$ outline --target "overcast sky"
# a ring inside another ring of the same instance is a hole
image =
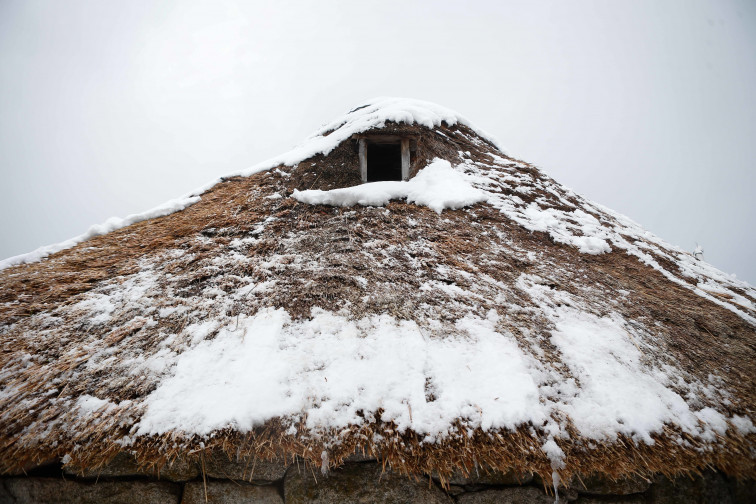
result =
[[[756,98],[756,1],[717,1],[478,2],[344,1],[282,2],[29,1],[0,0],[0,259],[75,236],[109,217],[139,212],[183,194],[223,174],[237,171],[290,149],[319,126],[371,97],[385,95],[426,99],[452,108],[500,140],[510,154],[534,163],[563,184],[596,201],[624,213],[669,242],[691,251],[701,243],[707,261],[756,285]]]

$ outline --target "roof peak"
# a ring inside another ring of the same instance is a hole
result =
[[[383,128],[387,122],[410,124],[415,124],[429,128],[439,127],[444,123],[450,126],[460,124],[467,126],[478,135],[494,145],[498,150],[505,152],[500,143],[491,135],[474,125],[464,116],[451,109],[429,101],[398,97],[379,96],[368,100],[353,108],[347,113],[327,123],[307,139],[310,140],[319,137],[329,137],[336,132],[338,138],[342,141],[357,133],[361,133],[376,128]]]

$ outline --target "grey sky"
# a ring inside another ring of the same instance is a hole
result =
[[[756,3],[748,1],[448,2],[282,2],[0,1],[0,259],[75,236],[111,216],[139,212],[187,192],[220,175],[241,169],[288,150],[320,125],[377,94],[427,99],[456,110],[500,140],[510,153],[539,165],[551,176],[585,196],[625,214],[668,241],[689,250],[702,243],[707,261],[756,285],[754,220],[756,216]]]

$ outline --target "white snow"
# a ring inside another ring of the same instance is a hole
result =
[[[109,409],[115,406],[112,402],[89,395],[82,395],[77,401],[76,405],[81,415],[90,415],[102,409]]]
[[[665,386],[658,372],[649,369],[641,363],[641,353],[634,345],[630,336],[622,321],[616,314],[602,318],[565,306],[556,309],[553,314],[556,330],[552,332],[551,342],[559,349],[562,359],[569,367],[571,373],[578,378],[580,386],[575,395],[564,408],[581,434],[591,438],[613,438],[619,433],[635,437],[647,443],[652,443],[651,433],[660,431],[665,422],[683,425],[689,429],[694,427],[695,421],[686,402],[682,397]]]
[[[550,339],[573,378],[568,379],[550,364],[523,351],[514,335],[496,330],[499,317],[493,310],[485,318],[469,315],[450,325],[430,324],[433,329],[384,315],[354,320],[316,308],[310,320],[293,321],[284,309],[265,308],[252,317],[244,315],[222,327],[212,340],[202,340],[180,354],[155,356],[174,359],[157,387],[145,400],[146,410],[136,429],[136,435],[162,434],[170,431],[206,435],[226,427],[245,432],[275,417],[302,421],[315,433],[370,422],[368,414],[382,410],[382,421],[395,421],[400,432],[410,429],[425,436],[425,442],[434,442],[451,433],[457,420],[485,430],[537,425],[550,435],[542,448],[557,469],[565,457],[555,440],[568,435],[558,419],[569,418],[581,436],[599,441],[614,440],[619,433],[653,445],[651,434],[661,432],[665,425],[674,425],[693,435],[712,440],[732,426],[742,432],[754,428],[747,417],[727,417],[711,407],[694,409],[696,391],[705,389],[702,384],[681,380],[682,373],[672,365],[659,365],[643,360],[644,337],[614,312],[602,317],[578,309],[579,301],[566,293],[540,284],[538,277],[523,274],[518,283],[553,325]],[[687,402],[673,386],[686,388]]]
[[[607,242],[609,235],[608,231],[604,229],[596,218],[580,209],[569,212],[552,208],[543,209],[536,203],[532,203],[523,208],[518,208],[517,202],[497,194],[491,197],[489,201],[514,220],[529,230],[547,232],[555,241],[576,246],[580,252],[591,254],[598,254],[610,252],[611,248]]]
[[[357,412],[373,412],[383,408],[383,420],[396,422],[400,430],[411,429],[432,439],[447,432],[457,418],[467,418],[473,424],[486,429],[504,427],[513,428],[524,422],[544,423],[548,416],[548,408],[539,402],[538,384],[540,375],[537,362],[523,353],[512,336],[497,333],[494,329],[496,318],[467,317],[457,322],[452,334],[436,337],[425,333],[413,322],[395,320],[390,316],[370,317],[355,322],[323,310],[315,311],[312,320],[293,322],[284,310],[270,308],[250,317],[245,316],[221,329],[213,340],[202,342],[180,355],[171,373],[146,400],[147,410],[139,425],[138,434],[162,433],[173,430],[204,435],[224,427],[232,427],[244,432],[273,417],[306,417],[308,427],[314,430],[341,428],[365,421]],[[427,401],[426,384],[431,387],[435,400]]]
[[[109,321],[113,312],[115,311],[116,307],[109,297],[104,295],[94,295],[89,297],[85,300],[76,304],[76,308],[88,311],[90,315],[89,320],[91,324],[103,324]]]
[[[712,441],[714,433],[723,434],[727,429],[727,418],[721,413],[709,407],[697,411],[691,410],[691,401],[687,401],[670,386],[683,374],[680,370],[670,366],[660,366],[643,360],[644,335],[635,330],[615,312],[602,317],[580,310],[580,302],[564,291],[553,290],[542,284],[537,276],[522,274],[517,285],[528,293],[555,327],[552,331],[551,341],[559,351],[561,360],[569,367],[570,374],[581,384],[560,399],[559,409],[568,415],[581,435],[593,439],[614,439],[619,433],[653,445],[651,434],[660,432],[665,424],[677,425],[684,431]],[[689,395],[698,387],[690,386]],[[732,422],[743,423],[733,418]]]
[[[595,236],[582,236],[573,238],[573,244],[577,246],[580,252],[591,254],[598,254],[610,252],[611,248],[605,240]]]
[[[154,288],[156,281],[155,273],[148,265],[137,272],[121,284],[110,286],[103,290],[90,293],[85,299],[74,304],[71,308],[76,311],[85,312],[90,323],[97,325],[109,322],[117,307],[128,306],[142,310],[152,308],[145,296],[148,291]]]
[[[409,181],[388,181],[367,183],[356,186],[325,191],[317,190],[294,191],[292,197],[301,202],[315,205],[320,204],[336,206],[352,206],[356,204],[364,206],[383,206],[393,199],[405,199],[410,203],[426,206],[440,214],[443,209],[457,209],[485,201],[489,198],[484,192],[472,186],[469,178],[463,173],[454,169],[448,161],[436,158]]]
[[[756,432],[756,428],[752,422],[750,418],[737,415],[734,415],[730,420],[733,425],[738,431],[741,435],[745,435]]]

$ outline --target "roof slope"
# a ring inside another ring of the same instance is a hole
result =
[[[734,475],[756,477],[756,296],[756,290],[648,233],[632,221],[568,191],[533,166],[505,155],[491,139],[449,110],[423,102],[381,98],[326,126],[293,152],[215,184],[178,212],[135,222],[56,253],[42,261],[0,270],[0,461],[8,471],[34,460],[61,458],[82,465],[100,464],[119,450],[131,451],[146,464],[217,447],[239,454],[301,456],[323,466],[337,464],[357,447],[375,453],[399,470],[415,473],[466,471],[479,464],[567,477],[575,473],[681,472],[712,466]],[[352,134],[375,130],[419,137],[411,181],[361,185]]]

